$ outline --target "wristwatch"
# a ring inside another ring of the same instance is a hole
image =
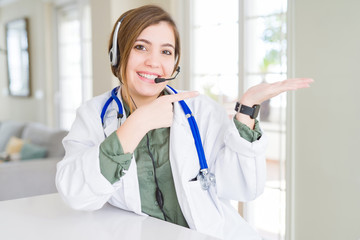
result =
[[[242,104],[238,102],[237,102],[235,107],[235,111],[244,114],[249,115],[251,119],[255,119],[258,115],[260,109],[260,105],[256,104],[251,107]]]

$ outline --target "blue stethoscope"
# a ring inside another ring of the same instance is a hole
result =
[[[190,109],[183,99],[179,102],[189,123],[194,140],[199,160],[200,168],[199,173],[196,178],[200,183],[203,190],[208,190],[212,184],[214,187],[216,182],[214,174],[209,172],[207,162],[205,156],[203,147],[197,123]],[[111,96],[109,98],[106,102],[101,112],[101,117],[102,125],[104,125],[104,118],[108,107],[114,99],[118,107],[119,111],[117,115],[118,121],[118,128],[120,125],[121,119],[124,115],[122,105],[117,95],[120,86],[114,88],[111,92]],[[176,94],[178,93],[175,89],[167,85],[168,89],[169,88]]]

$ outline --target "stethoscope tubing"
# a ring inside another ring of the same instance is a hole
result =
[[[117,94],[119,87],[116,87],[116,88],[112,90],[111,95],[112,97],[116,102],[118,106],[121,106],[121,110],[118,111],[122,114],[122,105],[118,97],[117,98]]]
[[[197,123],[191,111],[188,106],[183,99],[179,103],[181,106],[184,112],[185,116],[188,116],[187,119],[189,123],[194,140],[196,148],[198,155],[200,167],[201,170],[206,169],[208,168],[202,143]],[[179,93],[174,89],[171,86],[167,85],[175,94]]]

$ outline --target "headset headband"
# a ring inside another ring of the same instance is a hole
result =
[[[110,60],[112,66],[116,66],[117,65],[119,60],[117,55],[118,49],[117,38],[121,23],[123,20],[125,16],[123,16],[117,24],[115,30],[113,34],[113,39],[112,46],[109,52],[109,56]]]

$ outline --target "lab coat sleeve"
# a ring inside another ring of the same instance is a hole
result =
[[[239,132],[234,132],[230,126],[224,137],[224,148],[221,149],[215,161],[216,175],[219,180],[220,184],[218,184],[217,189],[219,196],[226,198],[244,202],[253,200],[261,194],[263,193],[266,179],[266,163],[265,159],[266,143],[267,142],[265,134],[258,140],[251,143],[239,136]]]
[[[260,139],[250,142],[240,136],[239,132],[235,125],[234,121],[230,118],[222,106],[209,100],[200,109],[208,109],[206,113],[201,115],[201,125],[205,125],[203,132],[204,146],[209,164],[210,171],[214,172],[216,177],[216,185],[217,195],[222,198],[246,202],[254,199],[262,193],[264,189],[266,177],[266,169],[265,154],[267,143],[267,139],[266,134],[263,134]]]
[[[57,188],[61,196],[68,205],[75,209],[90,210],[95,210],[101,208],[108,200],[116,189],[100,172],[99,153],[99,147],[102,141],[105,139],[100,118],[97,113],[96,107],[90,104],[86,104],[78,109],[76,118],[68,135],[64,138],[63,143],[66,153],[64,159],[57,164],[56,183]]]

